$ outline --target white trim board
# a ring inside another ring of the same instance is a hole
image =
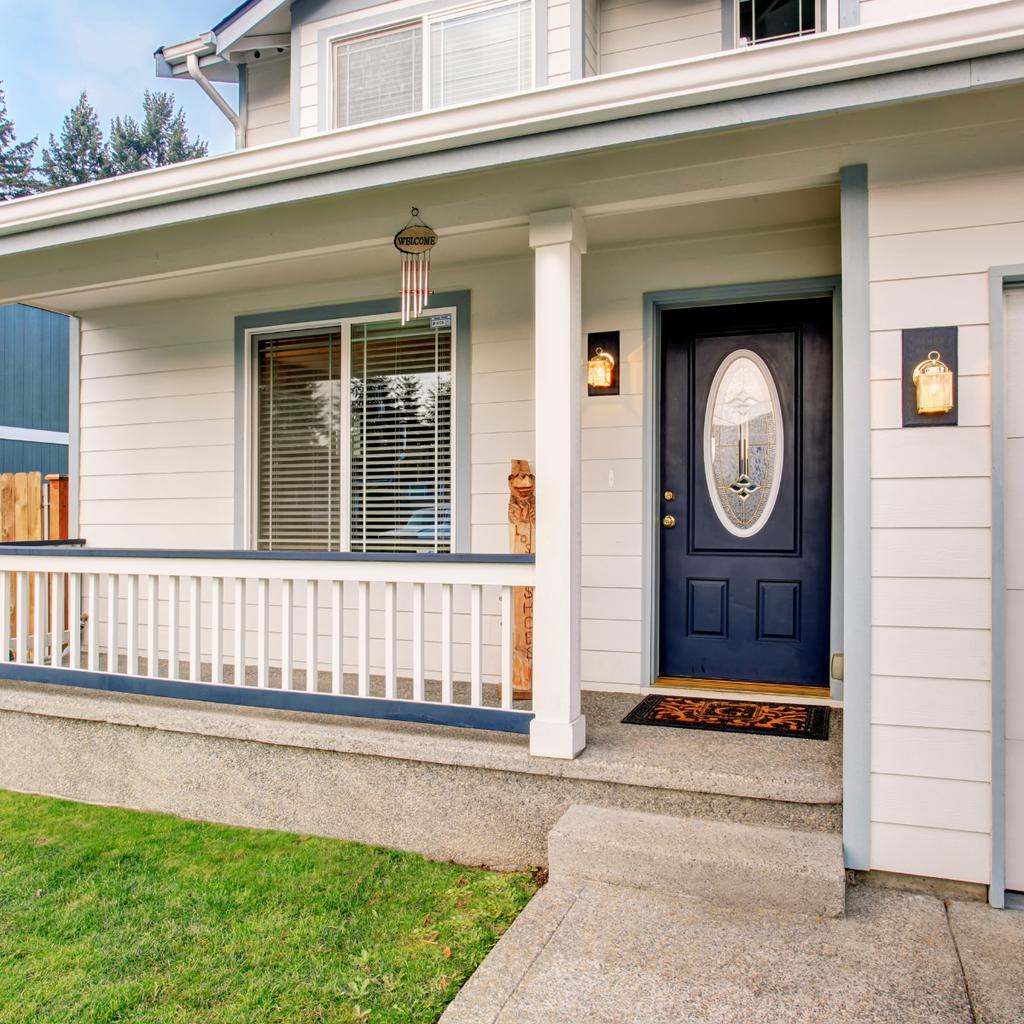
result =
[[[37,429],[6,426],[0,425],[0,440],[43,443],[50,444],[68,445],[70,441],[70,432],[63,432]]]
[[[1006,449],[1006,345],[1004,297],[1008,288],[1024,286],[1024,264],[992,267],[989,272],[991,363],[990,373],[993,384],[991,393],[992,507],[992,661],[991,684],[991,747],[992,753],[991,864],[990,905],[999,908],[1006,906],[1006,834],[1005,743],[1006,721],[1005,707],[1006,667],[1006,508],[1005,500]],[[995,386],[996,381],[1002,382],[1002,387]]]

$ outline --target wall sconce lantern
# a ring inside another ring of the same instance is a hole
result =
[[[926,426],[955,425],[959,422],[955,390],[955,378],[958,371],[958,327],[945,327],[906,329],[902,332],[902,365],[903,387],[902,402],[903,426]]]
[[[587,379],[589,396],[608,395],[619,395],[619,331],[594,333],[588,335],[588,370]]]
[[[944,413],[953,409],[953,374],[941,360],[939,351],[931,351],[926,360],[918,364],[913,373],[912,378],[917,390],[917,408],[919,413],[926,414]]]
[[[601,347],[597,347],[594,356],[588,360],[588,386],[604,389],[610,387],[613,382],[613,373],[615,362],[614,358]]]

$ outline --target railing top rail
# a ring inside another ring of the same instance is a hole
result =
[[[49,544],[37,541],[9,544],[10,554],[91,558],[131,558],[158,559],[284,561],[347,562],[383,562],[433,564],[534,564],[535,556],[531,554],[473,553],[387,553],[268,551],[229,549],[140,549],[85,547],[72,547],[73,541]]]

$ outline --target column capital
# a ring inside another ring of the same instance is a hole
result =
[[[558,209],[537,212],[530,215],[530,246],[535,249],[553,245],[569,243],[573,245],[583,254],[587,251],[586,225],[583,217],[575,208],[566,207]]]

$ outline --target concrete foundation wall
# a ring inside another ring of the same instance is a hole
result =
[[[413,851],[434,859],[503,867],[547,864],[547,834],[571,804],[583,804],[677,816],[837,832],[840,819],[840,805],[794,802],[636,785],[596,778],[566,778],[559,773],[587,766],[530,761],[525,737],[300,714],[71,690],[61,687],[0,683],[0,788],[246,826],[320,835]]]

